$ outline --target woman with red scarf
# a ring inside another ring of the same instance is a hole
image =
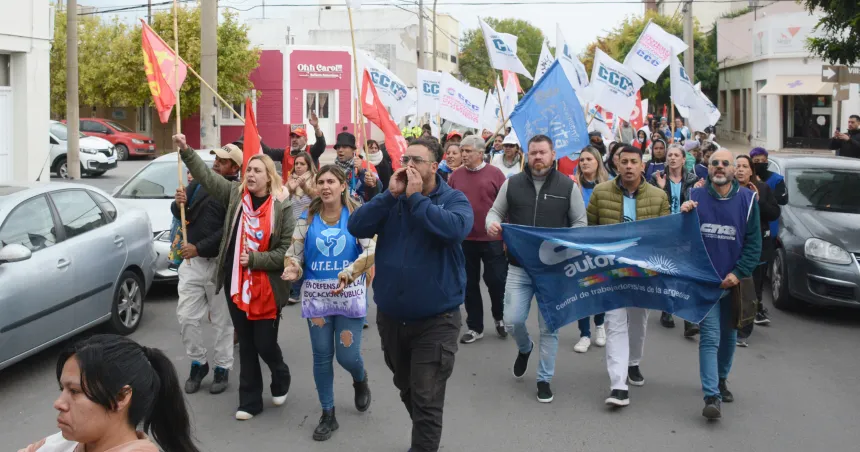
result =
[[[172,138],[185,164],[193,176],[215,200],[227,206],[215,280],[218,287],[223,286],[240,347],[240,369],[239,406],[235,414],[236,420],[248,420],[263,410],[263,381],[259,358],[265,361],[272,374],[271,392],[273,405],[279,406],[285,403],[291,380],[290,372],[277,341],[280,311],[289,298],[290,285],[279,278],[284,268],[283,257],[288,249],[296,222],[291,204],[281,192],[282,183],[271,158],[263,154],[252,156],[243,171],[242,181],[229,181],[210,170],[196,152],[188,146],[184,135],[178,134]]]

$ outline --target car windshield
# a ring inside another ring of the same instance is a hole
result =
[[[130,179],[114,197],[118,198],[143,199],[173,199],[178,185],[177,170],[175,161],[163,161],[149,163],[144,169]],[[207,161],[206,163],[210,168],[215,161]],[[183,176],[187,174],[185,166],[183,165],[182,172]],[[187,183],[183,180],[183,184]]]
[[[130,128],[114,121],[104,121],[108,124],[115,129],[116,129],[122,132],[131,133],[135,133]]]
[[[787,181],[788,196],[790,205],[801,207],[809,207],[821,210],[855,213],[860,213],[860,171],[841,169],[789,169]]]
[[[68,141],[68,130],[66,125],[62,123],[51,123],[50,128],[50,133],[54,135],[58,139],[64,141]],[[87,136],[80,132],[79,133],[79,137],[84,138]]]

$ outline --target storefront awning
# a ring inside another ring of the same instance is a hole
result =
[[[758,94],[797,95],[832,95],[833,91],[833,83],[826,82],[822,82],[819,75],[805,75],[801,76],[785,75],[779,75],[773,80],[769,81],[763,88],[758,91]]]

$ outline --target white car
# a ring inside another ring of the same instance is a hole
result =
[[[107,171],[117,167],[117,157],[115,147],[108,141],[101,138],[87,136],[80,133],[79,144],[80,151],[79,156],[82,176],[99,177]],[[51,171],[63,179],[68,179],[67,155],[68,143],[68,130],[65,124],[55,121],[50,121],[49,133],[50,137],[50,151]]]

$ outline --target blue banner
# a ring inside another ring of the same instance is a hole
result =
[[[721,280],[715,271],[702,241],[697,215],[676,214],[654,219],[603,226],[575,228],[542,228],[503,224],[503,237],[508,249],[532,279],[540,311],[548,327],[557,329],[578,319],[623,307],[640,307],[673,313],[684,319],[697,323],[705,317],[722,295]]]
[[[510,116],[511,123],[521,143],[524,152],[528,152],[528,141],[537,134],[548,135],[553,141],[557,159],[567,156],[575,160],[583,148],[587,146],[589,141],[586,120],[580,103],[560,63],[556,60],[548,70],[520,101]]]

